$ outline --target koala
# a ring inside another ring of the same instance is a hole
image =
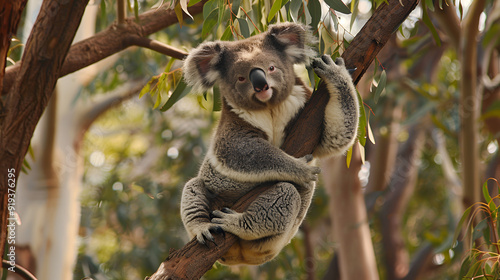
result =
[[[316,40],[305,26],[292,23],[271,25],[267,31],[243,40],[231,42],[224,41],[206,42],[194,49],[184,61],[183,72],[185,81],[196,90],[207,90],[217,83],[221,93],[222,107],[219,123],[197,177],[187,182],[183,190],[181,202],[181,218],[190,238],[196,237],[201,244],[214,240],[211,232],[220,231],[229,232],[237,236],[238,240],[218,262],[228,265],[245,264],[256,265],[264,263],[274,258],[296,233],[309,208],[320,169],[312,164],[313,158],[344,153],[355,142],[358,125],[359,105],[352,79],[341,58],[334,61],[327,55],[315,58],[316,54],[311,47]],[[311,65],[316,74],[326,82],[330,97],[326,107],[321,142],[311,155],[295,159],[280,149],[287,132],[288,124],[296,117],[313,93],[294,72],[294,64]],[[230,209],[238,199],[264,182],[272,182],[273,186],[252,202],[245,212],[239,213]],[[223,209],[212,209],[215,200],[223,201]]]

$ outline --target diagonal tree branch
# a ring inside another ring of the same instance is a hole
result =
[[[389,0],[387,4],[381,4],[374,14],[351,43],[342,56],[346,62],[348,68],[358,68],[353,74],[353,82],[357,83],[377,54],[389,39],[393,33],[406,18],[419,2],[418,0]],[[233,235],[226,232],[225,237],[221,234],[214,234],[215,244],[210,244],[206,246],[200,244],[194,239],[185,245],[182,249],[171,252],[169,256],[149,279],[153,280],[168,279],[198,279],[213,266],[214,262],[223,256],[226,252],[238,239]],[[325,83],[321,83],[306,106],[300,114],[284,142],[282,149],[293,156],[298,157],[311,153],[319,142],[320,138],[325,107],[328,100]],[[273,186],[266,184],[255,189],[240,199],[233,209],[238,212],[243,211],[259,194]]]
[[[146,12],[140,15],[138,21],[133,17],[129,17],[125,19],[126,24],[114,24],[94,36],[76,43],[71,46],[65,61],[59,75],[61,77],[88,66],[127,48],[134,45],[145,46],[146,41],[141,41],[136,38],[141,37],[146,37],[178,22],[177,17],[173,9],[166,9],[167,3],[157,9]],[[13,84],[15,79],[18,74],[21,63],[20,62],[15,65],[6,68],[4,80],[4,85],[1,95],[6,95]],[[202,12],[204,3],[209,0],[203,0],[188,9],[191,15],[195,15]],[[160,48],[159,44],[150,41],[148,48]]]

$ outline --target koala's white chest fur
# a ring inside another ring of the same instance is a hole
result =
[[[283,143],[285,134],[285,129],[288,124],[304,105],[306,101],[306,93],[303,87],[298,85],[295,85],[289,97],[283,102],[273,108],[256,111],[243,110],[238,108],[232,109],[233,112],[253,126],[258,128],[265,132],[268,137],[269,142],[274,146],[279,147]]]

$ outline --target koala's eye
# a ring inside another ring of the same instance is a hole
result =
[[[238,77],[238,81],[241,82],[245,82],[246,78],[245,80],[245,77],[240,77],[242,76]]]
[[[270,72],[273,72],[277,69],[273,66],[270,66],[269,69]]]

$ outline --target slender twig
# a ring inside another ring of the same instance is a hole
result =
[[[130,35],[129,38],[131,44],[134,45],[147,48],[168,56],[181,60],[185,58],[189,54],[182,50],[177,49],[173,47],[163,43],[146,37],[142,37],[137,35]]]
[[[125,1],[127,0],[117,0],[117,16],[118,24],[121,25],[125,23],[126,13],[126,8]]]

